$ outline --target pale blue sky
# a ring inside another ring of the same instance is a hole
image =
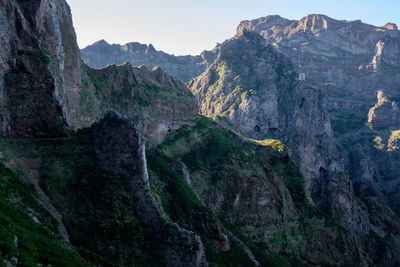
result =
[[[111,43],[118,43],[122,44],[133,41],[154,45],[157,50],[161,50],[178,55],[187,54],[198,54],[203,50],[208,50],[214,48],[217,42],[221,42],[233,36],[240,21],[270,15],[277,14],[290,19],[299,19],[308,14],[318,13],[327,15],[333,18],[351,20],[360,19],[364,22],[376,25],[383,25],[387,22],[393,22],[400,26],[400,0],[261,0],[111,0],[67,0],[71,7],[79,44],[81,48],[98,40],[103,39]]]

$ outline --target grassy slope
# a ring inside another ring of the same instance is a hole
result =
[[[158,150],[147,150],[152,188],[160,198],[163,210],[166,212],[171,220],[178,223],[181,226],[194,231],[200,235],[205,247],[207,260],[211,263],[217,264],[217,266],[252,266],[252,264],[244,253],[235,247],[228,251],[219,251],[212,246],[212,241],[217,232],[209,227],[215,218],[215,216],[212,211],[202,205],[196,196],[181,176],[178,175],[170,166],[167,158],[160,155]]]
[[[61,236],[58,233],[57,227],[58,223],[51,216],[38,202],[35,197],[33,186],[21,181],[19,174],[5,167],[3,163],[0,163],[0,267],[3,262],[3,259],[14,263],[18,262],[18,266],[35,266],[39,263],[46,265],[50,264],[54,266],[88,266],[84,261],[63,245]]]
[[[165,196],[164,207],[172,218],[201,234],[196,228],[185,222],[188,217],[186,208],[189,205],[182,201],[188,197],[176,195],[176,185],[170,183],[177,180],[182,184],[186,184],[181,177],[171,178],[164,177],[173,177],[172,172],[166,174],[167,164],[160,167],[157,162],[158,155],[163,154],[169,157],[180,159],[187,166],[190,173],[194,190],[198,192],[203,201],[207,202],[210,196],[222,192],[225,202],[216,214],[220,219],[222,226],[234,233],[251,248],[258,261],[266,266],[291,264],[298,265],[302,262],[334,265],[344,260],[350,260],[357,261],[358,247],[354,237],[324,214],[308,204],[303,188],[303,180],[297,168],[289,159],[286,152],[278,149],[270,141],[271,146],[261,146],[252,142],[245,141],[233,133],[204,118],[200,118],[194,127],[184,127],[176,132],[169,135],[164,142],[155,150],[149,152],[150,158],[149,162],[151,170],[163,171],[156,174],[157,178],[162,180],[163,187],[158,191],[163,191],[173,196],[172,200]],[[257,187],[262,187],[266,194],[280,203],[265,211],[251,211],[252,194],[257,194]],[[240,191],[242,184],[250,177],[254,186],[243,203],[237,210],[229,208],[234,201],[235,193]],[[282,209],[285,205],[289,207],[287,218],[282,218],[282,213],[273,209]],[[264,231],[272,230],[277,233],[265,238]],[[197,203],[196,197],[193,193],[189,196],[193,203]],[[229,262],[222,261],[218,264],[229,266]],[[294,210],[290,213],[290,203],[293,203]],[[169,211],[168,206],[174,206],[173,210]],[[343,258],[343,253],[349,253]],[[170,182],[164,180],[169,178]],[[256,219],[261,216],[261,220]]]
[[[241,249],[232,243],[230,250],[221,249],[216,243],[221,241],[221,235],[229,230],[250,248],[262,266],[277,266],[300,265],[305,262],[302,254],[309,261],[328,265],[347,250],[351,253],[355,246],[349,234],[326,216],[307,204],[303,191],[303,180],[296,167],[287,156],[286,152],[272,146],[262,146],[245,140],[205,118],[199,118],[195,127],[185,127],[169,135],[163,144],[147,149],[149,172],[152,192],[170,220],[200,235],[205,246],[207,259],[218,266],[252,266],[251,262]],[[95,167],[96,151],[86,130],[65,139],[50,139],[35,141],[25,141],[3,144],[1,148],[8,147],[11,157],[40,158],[41,185],[62,214],[72,242],[82,257],[91,262],[108,266],[117,265],[160,266],[152,252],[152,234],[135,216],[132,199],[126,182],[117,175],[100,171]],[[213,191],[224,193],[228,204],[242,185],[243,177],[256,177],[252,188],[266,186],[265,191],[279,203],[260,215],[262,220],[267,219],[265,224],[260,224],[254,217],[246,198],[239,210],[244,215],[242,220],[235,220],[235,211],[224,204],[222,209],[216,212],[210,209],[204,199],[200,200],[183,178],[172,166],[175,157],[184,162],[192,176],[194,189],[205,188],[204,196]],[[78,262],[68,266],[84,264],[77,256],[57,244],[61,237],[45,233],[43,238],[50,239],[40,250],[36,245],[42,241],[28,241],[32,244],[26,248],[27,260],[46,262],[43,257],[51,264],[57,265],[57,260],[63,263]],[[1,256],[12,255],[12,231],[1,233],[6,237]],[[33,219],[26,217],[11,217],[5,221],[13,221],[13,228],[21,223],[24,228],[25,222]],[[276,233],[268,238],[253,238],[273,228]],[[15,181],[10,187],[23,194],[25,189],[14,184],[21,182],[14,175]],[[279,216],[283,207],[291,211],[286,220]],[[47,222],[54,234],[56,222]],[[1,214],[8,209],[2,203]],[[2,167],[2,173],[10,172]],[[46,247],[53,252],[47,252]]]
[[[20,141],[7,145],[15,157],[40,158],[41,162],[40,171],[41,186],[52,201],[55,206],[63,216],[63,220],[70,235],[71,242],[81,257],[91,262],[105,266],[129,265],[138,266],[160,266],[152,253],[152,236],[148,229],[137,219],[132,207],[133,203],[128,185],[120,176],[98,170],[94,164],[96,155],[93,145],[84,131],[70,138],[62,139],[50,139],[35,141]],[[48,237],[48,242],[41,242],[31,241],[30,247],[25,248],[35,255],[40,252],[46,253],[46,247],[51,250],[56,249],[55,243],[56,237]],[[49,263],[55,266],[80,266],[76,263],[70,263],[74,259],[72,253],[61,256],[48,253]],[[25,220],[24,218],[16,217],[11,219],[16,224]],[[23,192],[21,188],[13,185],[14,191]],[[55,228],[56,222],[48,223]]]

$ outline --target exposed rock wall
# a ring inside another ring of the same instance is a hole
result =
[[[395,200],[400,181],[398,177],[400,170],[395,162],[399,155],[398,148],[390,141],[397,138],[396,132],[400,129],[399,112],[398,108],[400,95],[400,32],[395,24],[389,23],[381,27],[365,24],[360,21],[338,21],[323,15],[313,15],[305,17],[298,21],[291,21],[275,15],[241,23],[238,28],[238,36],[245,30],[255,31],[265,38],[267,44],[272,44],[276,50],[288,56],[303,80],[319,88],[327,98],[327,108],[335,137],[349,155],[365,155],[361,157],[348,157],[351,165],[350,174],[353,181],[357,181],[355,188],[358,193],[363,187],[359,182],[359,173],[370,173],[373,190],[382,193],[380,199],[388,202],[392,209],[399,210],[398,202]],[[365,160],[368,160],[370,167],[366,168]],[[370,172],[371,168],[376,171]]]
[[[341,151],[334,139],[328,114],[325,109],[326,99],[323,93],[318,89],[297,79],[298,75],[287,58],[275,52],[271,47],[267,47],[263,38],[257,34],[245,31],[243,34],[225,42],[221,45],[219,57],[208,70],[189,84],[192,91],[196,96],[199,102],[201,112],[206,115],[217,118],[222,123],[247,137],[260,140],[270,137],[279,139],[288,145],[292,157],[299,166],[306,179],[305,186],[311,201],[315,202],[318,207],[330,214],[349,229],[360,234],[369,234],[368,216],[356,205],[352,186],[346,166],[346,158],[342,156]]]
[[[64,134],[71,118],[80,111],[68,100],[79,94],[79,90],[81,82],[81,75],[79,54],[69,8],[65,1],[61,0],[20,1],[3,1],[1,6],[2,18],[2,45],[0,78],[1,88],[1,115],[2,135],[19,137],[55,136]]]

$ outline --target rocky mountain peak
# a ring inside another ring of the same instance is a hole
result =
[[[238,36],[242,35],[245,30],[250,31],[254,31],[258,32],[263,31],[269,29],[274,26],[277,27],[285,27],[291,24],[293,21],[282,17],[278,15],[272,15],[264,17],[263,17],[253,20],[249,21],[249,20],[242,21],[237,28],[237,32],[236,35]]]
[[[141,77],[139,79],[143,84],[165,88],[185,88],[185,87],[182,83],[177,81],[170,75],[163,70],[160,66],[156,66],[151,70],[149,70],[146,66],[142,65],[142,66],[135,68],[134,69],[135,73],[138,73],[137,77]]]
[[[146,50],[145,54],[153,53],[156,52],[156,51],[155,47],[151,44],[150,43]]]
[[[201,55],[195,56],[176,56],[165,53],[165,52],[156,50],[152,44],[147,45],[136,42],[133,42],[122,45],[116,44],[109,44],[102,40],[81,50],[81,55],[85,63],[94,68],[102,68],[110,64],[120,65],[127,61],[136,66],[144,65],[150,69],[151,69],[155,66],[160,66],[173,76],[182,81],[186,82],[202,73],[212,62],[216,56],[216,50],[208,51],[204,51]]]
[[[297,27],[302,29],[304,31],[310,31],[314,33],[316,33],[323,30],[328,30],[328,26],[330,28],[334,25],[338,25],[338,21],[330,18],[327,16],[319,14],[311,14],[305,17],[303,17],[300,21],[299,19],[298,25]]]
[[[389,22],[387,23],[382,27],[390,30],[397,30],[398,32],[398,26],[394,23]]]
[[[109,44],[106,40],[102,39],[92,44],[95,46],[100,46],[104,47],[109,45]]]

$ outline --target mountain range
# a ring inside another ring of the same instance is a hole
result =
[[[379,27],[365,24],[360,21],[338,21],[323,15],[309,15],[297,21],[271,16],[240,22],[235,36],[198,56],[173,56],[142,44],[113,45],[100,41],[80,51],[77,44],[70,10],[65,0],[4,0],[0,7],[0,261],[5,266],[308,266],[396,266],[400,264],[400,183],[399,168],[400,146],[400,32],[394,23]]]
[[[123,45],[113,44],[109,45],[105,40],[101,40],[81,50],[81,56],[85,63],[94,68],[100,68],[105,67],[110,64],[119,65],[128,62],[135,66],[143,65],[150,69],[156,66],[159,66],[176,78],[182,81],[186,82],[198,76],[205,71],[216,58],[217,54],[217,48],[212,51],[203,51],[199,56],[176,56],[168,54],[162,51],[157,51],[152,44],[147,45],[134,42]]]

